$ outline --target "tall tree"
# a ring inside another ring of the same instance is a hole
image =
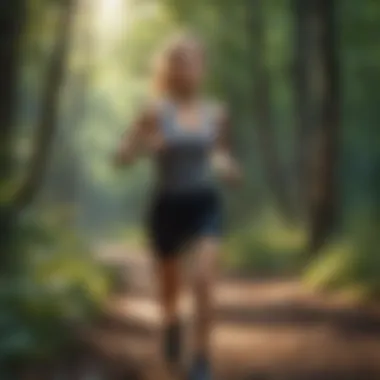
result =
[[[22,39],[22,33],[25,19],[26,7],[26,0],[3,0],[0,4],[0,80],[1,84],[0,89],[0,142],[1,146],[0,153],[0,178],[2,189],[11,178],[12,168],[13,128],[15,124],[14,119],[18,83],[19,61],[20,43]]]
[[[1,203],[1,223],[3,235],[1,241],[1,267],[5,272],[11,264],[8,260],[12,255],[10,244],[20,211],[30,204],[37,192],[44,176],[46,165],[49,155],[49,150],[57,121],[61,88],[64,80],[67,54],[68,54],[74,4],[76,0],[59,1],[60,11],[57,39],[51,54],[51,59],[47,73],[40,106],[39,118],[34,135],[33,151],[29,161],[29,167],[24,181],[17,191]],[[25,10],[25,2],[14,0],[2,2],[0,15],[6,15],[3,25],[6,33],[1,33],[0,57],[0,73],[2,80],[0,99],[0,121],[2,125],[2,144],[7,144],[1,151],[4,158],[2,162],[2,181],[10,181],[13,176],[11,164],[13,157],[12,143],[15,127],[14,117],[17,104],[16,93],[19,70],[19,45]]]
[[[273,123],[273,118],[271,101],[271,80],[266,61],[266,29],[264,9],[264,4],[263,0],[248,0],[246,4],[250,33],[252,43],[251,50],[253,53],[252,66],[254,77],[254,107],[257,123],[256,125],[261,153],[262,161],[267,182],[279,210],[287,220],[293,220],[293,204],[284,168],[282,167],[276,143],[275,129]]]
[[[12,166],[13,140],[13,135],[15,123],[15,110],[18,80],[20,43],[22,39],[22,30],[25,20],[26,4],[26,0],[5,0],[0,3],[0,26],[1,30],[0,37],[0,125],[0,198],[0,253],[3,257],[4,252],[11,242],[11,231],[14,224],[14,220],[12,211],[8,201],[10,191],[13,170]]]
[[[315,0],[315,20],[318,32],[318,63],[319,68],[317,94],[317,105],[320,113],[319,124],[312,135],[313,143],[311,166],[310,197],[310,253],[315,253],[322,246],[329,235],[333,230],[337,215],[337,180],[336,171],[338,147],[339,127],[339,69],[336,44],[336,35],[335,18],[336,2],[332,0]]]
[[[71,36],[71,29],[73,22],[75,0],[67,0],[61,2],[61,15],[57,26],[58,34],[56,42],[50,58],[51,59],[45,81],[45,88],[43,89],[38,122],[34,137],[33,151],[30,160],[29,170],[25,179],[15,197],[15,204],[18,209],[22,209],[29,204],[36,194],[44,177],[54,133],[56,128],[58,115],[60,104],[60,96],[65,77],[65,72]]]
[[[92,74],[94,39],[94,4],[91,0],[78,0],[78,3],[73,34],[75,35],[72,39],[70,59],[70,73],[67,75],[64,108],[65,112],[60,119],[59,127],[57,129],[57,142],[54,147],[54,160],[52,173],[49,176],[48,191],[54,200],[66,203],[71,204],[77,199],[79,182],[83,177],[81,170],[82,164],[78,144],[78,133],[80,125],[84,122],[88,97],[88,91]]]
[[[296,176],[295,174],[299,213],[302,221],[307,221],[308,211],[308,203],[307,198],[309,177],[310,149],[311,143],[310,138],[315,125],[315,112],[312,81],[315,62],[314,56],[316,49],[316,45],[314,15],[314,9],[315,1],[293,0],[293,7],[295,27],[294,29],[295,53],[293,70],[295,102],[296,138],[296,149],[295,162]]]

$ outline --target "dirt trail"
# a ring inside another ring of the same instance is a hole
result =
[[[347,302],[316,295],[304,289],[299,282],[291,280],[282,281],[223,280],[217,285],[217,318],[213,335],[215,380],[380,380],[380,311],[374,307],[356,307]],[[169,379],[164,372],[158,356],[158,346],[160,326],[160,315],[155,295],[155,286],[150,275],[151,265],[147,256],[138,255],[131,260],[125,256],[117,265],[124,269],[121,276],[130,279],[124,286],[126,290],[110,299],[101,323],[85,336],[99,358],[107,358],[107,366],[113,370],[112,380]],[[191,338],[191,298],[187,295],[183,296],[183,310],[187,328],[187,337]],[[118,260],[122,256],[114,255]]]

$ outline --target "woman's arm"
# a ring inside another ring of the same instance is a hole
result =
[[[154,111],[151,109],[146,109],[138,116],[132,125],[131,129],[125,132],[121,140],[114,157],[114,164],[119,167],[133,164],[137,158],[143,154],[146,148],[146,141],[151,131],[154,127],[155,119]]]
[[[218,140],[217,138],[214,160],[215,165],[220,174],[223,179],[230,183],[238,183],[242,178],[242,173],[238,163],[234,157],[232,150],[231,137],[231,129],[232,125],[229,112],[227,110],[225,106],[219,106],[217,112],[217,117],[219,129]]]

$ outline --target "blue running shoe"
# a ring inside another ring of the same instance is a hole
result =
[[[190,370],[190,374],[189,375],[188,380],[212,380],[212,375],[211,366],[209,362],[206,357],[202,356],[196,358]]]

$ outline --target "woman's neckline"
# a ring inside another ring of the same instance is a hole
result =
[[[190,102],[169,98],[168,100],[172,108],[174,124],[176,129],[184,133],[189,134],[197,134],[203,130],[203,124],[205,120],[204,115],[204,102],[203,98],[194,99]],[[181,111],[186,113],[186,108],[191,112],[198,114],[194,116],[194,121],[190,122],[183,119],[183,115],[181,115]]]

